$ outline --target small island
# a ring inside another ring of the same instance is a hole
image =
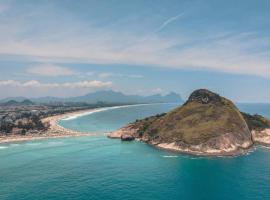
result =
[[[129,141],[135,139],[142,141],[160,148],[191,154],[213,156],[227,156],[243,154],[249,150],[255,144],[270,145],[270,121],[262,116],[258,115],[251,115],[246,113],[240,112],[233,102],[217,94],[205,89],[200,89],[193,92],[185,103],[181,106],[167,113],[161,114],[143,119],[130,124],[108,135],[109,138],[118,138],[124,141]]]

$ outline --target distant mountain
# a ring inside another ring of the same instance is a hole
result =
[[[167,95],[163,96],[159,94],[157,95],[146,96],[132,95],[126,95],[120,92],[116,92],[111,90],[107,91],[99,91],[82,96],[65,99],[68,101],[75,102],[80,102],[95,103],[100,101],[108,103],[159,103],[176,102],[180,102],[182,101],[181,96],[175,93],[171,93]]]
[[[24,100],[20,102],[18,102],[22,105],[32,105],[35,103],[28,99],[26,99]]]
[[[12,101],[21,102],[27,99],[26,97],[20,97],[22,96],[18,97],[11,97],[5,98],[1,100],[0,99],[0,103],[7,103],[8,101]]]
[[[81,96],[65,98],[51,97],[50,96],[37,98],[30,98],[30,101],[37,103],[45,103],[66,102],[74,102],[95,103],[99,102],[110,103],[165,103],[182,102],[182,99],[180,95],[173,92],[170,93],[164,96],[159,94],[148,96],[130,95],[126,95],[120,92],[118,92],[110,90],[101,90],[103,91],[99,91],[91,93]],[[1,102],[7,102],[11,100],[19,101],[21,102],[28,99],[24,97],[15,97],[13,98],[7,98],[0,101]]]
[[[18,101],[14,100],[9,100],[6,102],[0,103],[5,106],[10,106],[17,105],[20,103]]]
[[[28,99],[25,99],[19,102],[20,101],[12,100],[12,99],[5,102],[0,103],[0,105],[9,106],[26,105],[33,105],[34,103]],[[14,99],[19,99],[17,98],[16,98]]]

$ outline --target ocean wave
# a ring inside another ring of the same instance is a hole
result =
[[[202,159],[204,157],[195,156],[191,155],[187,157],[188,159],[195,160]]]
[[[49,142],[48,145],[51,146],[60,146],[66,143],[60,141],[58,142]]]
[[[43,143],[27,143],[24,145],[34,146],[38,146],[42,144]]]
[[[0,149],[5,149],[9,147],[6,146],[0,146]]]
[[[8,145],[12,147],[20,146],[20,144],[15,143],[13,144]]]
[[[161,157],[168,158],[175,158],[179,156],[173,155],[165,155]]]

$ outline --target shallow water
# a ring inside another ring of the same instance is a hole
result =
[[[190,156],[163,151],[137,141],[129,142],[122,142],[118,140],[107,139],[102,132],[116,129],[124,124],[146,116],[169,110],[176,105],[168,105],[163,104],[142,107],[124,108],[106,111],[70,120],[61,121],[61,124],[68,128],[85,131],[101,132],[100,136],[53,139],[0,145],[0,199],[51,199],[55,200],[64,199],[131,199],[142,200],[197,199],[215,200],[220,199],[270,199],[270,149],[258,147],[255,151],[243,156],[227,158],[210,158]],[[259,112],[261,108],[256,111],[255,104],[248,107],[241,107],[247,111],[252,111]],[[264,115],[270,116],[269,105],[265,105]]]

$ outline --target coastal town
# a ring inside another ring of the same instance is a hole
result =
[[[18,136],[37,135],[41,135],[46,133],[51,127],[51,121],[47,119],[55,119],[55,116],[63,116],[64,114],[85,111],[91,109],[107,106],[112,106],[111,104],[107,104],[100,102],[95,104],[79,103],[48,103],[44,104],[34,103],[29,100],[25,100],[21,102],[18,102],[13,100],[0,104],[0,137],[9,136]]]

